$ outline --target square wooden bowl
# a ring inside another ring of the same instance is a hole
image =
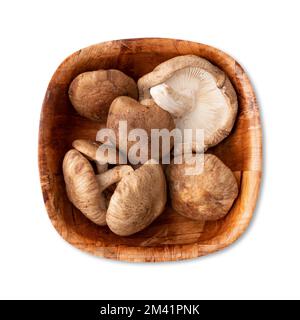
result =
[[[63,61],[54,74],[47,89],[41,113],[39,139],[39,164],[41,184],[45,204],[50,218],[55,228],[64,239],[74,246],[98,256],[114,259],[132,261],[172,261],[199,257],[224,248],[235,241],[246,229],[251,219],[259,191],[262,165],[262,141],[259,111],[253,89],[242,67],[231,57],[218,49],[199,43],[172,39],[154,38],[145,38],[113,41],[97,44],[76,52]],[[162,62],[176,56],[194,54],[205,58],[227,73],[238,95],[239,109],[237,119],[231,135],[221,143],[208,151],[215,154],[234,171],[239,183],[239,195],[227,216],[219,221],[202,223],[187,219],[174,212],[168,203],[163,214],[146,229],[130,237],[120,237],[114,234],[106,227],[99,227],[91,222],[71,204],[66,195],[62,169],[62,161],[65,154],[71,147],[72,141],[79,138],[95,139],[96,133],[105,123],[106,119],[101,123],[88,120],[78,115],[71,105],[68,96],[68,88],[72,80],[82,72],[100,69],[119,69],[136,80]]]

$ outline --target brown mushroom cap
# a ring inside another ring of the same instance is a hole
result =
[[[72,144],[73,147],[84,155],[90,160],[94,161],[97,165],[98,173],[101,173],[106,171],[108,167],[107,164],[123,164],[127,163],[126,156],[117,150],[114,146],[106,145],[100,142],[86,139],[75,139]],[[110,149],[111,154],[107,154],[105,159],[102,158],[100,159],[98,151],[101,145],[105,145],[107,149]],[[112,158],[109,157],[112,156]]]
[[[117,166],[96,176],[90,163],[79,151],[72,149],[66,153],[63,162],[63,171],[66,187],[67,194],[70,201],[89,219],[97,225],[106,225],[106,213],[107,209],[106,204],[106,200],[102,192],[107,188],[113,184],[119,182],[122,178],[133,170],[130,166],[126,165],[121,166]]]
[[[66,185],[66,189],[68,197],[73,204],[89,219],[98,225],[106,225],[106,209],[105,200],[100,190],[99,185],[92,167],[88,160],[79,152],[73,149],[66,153],[63,162],[63,172]]]
[[[153,71],[145,75],[138,80],[139,96],[140,100],[151,98],[162,108],[172,114],[177,128],[182,130],[187,129],[204,129],[204,148],[206,149],[217,144],[225,138],[231,131],[236,117],[238,105],[235,91],[229,79],[225,73],[205,59],[192,55],[185,55],[176,57],[166,61],[157,66]],[[193,150],[199,152],[202,148],[194,143]]]
[[[106,217],[107,223],[111,230],[118,235],[123,236],[127,236],[135,233],[145,228],[150,224],[161,214],[164,209],[167,197],[166,190],[166,183],[163,171],[160,165],[150,160],[136,170],[125,176],[119,183],[114,193],[111,198]]]
[[[72,82],[69,88],[69,96],[72,104],[79,114],[89,119],[102,121],[106,119],[111,102],[118,96],[127,96],[137,99],[138,95],[136,84],[134,80],[118,70],[110,69],[112,70],[101,70],[85,72],[77,76]]]
[[[143,129],[147,132],[148,138],[148,154],[150,159],[151,145],[151,129],[167,129],[170,131],[176,127],[170,114],[156,105],[152,99],[144,100],[142,104],[131,98],[123,96],[115,99],[111,105],[107,120],[107,128],[113,129],[116,137],[116,143],[118,148],[122,148],[119,144],[119,121],[127,121],[127,129],[128,133],[134,129]],[[137,142],[127,141],[127,151]],[[160,156],[165,156],[161,154],[161,144],[160,147]],[[172,140],[169,147],[172,148]],[[165,151],[169,153],[169,150]]]
[[[86,139],[77,139],[72,142],[73,149],[74,148],[86,156],[89,160],[93,160],[93,161],[97,160],[96,155],[98,149],[101,145],[101,143],[100,142]]]
[[[204,169],[202,173],[198,175],[185,175],[186,168],[191,168],[195,165],[186,163],[178,164],[174,164],[174,160],[169,166],[167,170],[167,176],[172,204],[173,209],[182,215],[195,220],[217,220],[225,216],[228,212],[238,194],[238,186],[235,177],[230,169],[218,158],[211,154],[204,154]]]

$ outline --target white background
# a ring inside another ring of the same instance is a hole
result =
[[[299,39],[300,25],[298,1],[154,1],[51,1],[0,1],[0,117],[1,121],[0,226],[0,298],[21,298],[164,299],[300,298],[300,240],[300,185],[299,131],[300,127],[300,50]],[[139,264],[110,261],[85,254],[67,244],[56,232],[49,221],[42,199],[38,174],[37,149],[39,118],[43,97],[50,78],[60,62],[71,53],[83,47],[106,40],[149,36],[180,38],[210,44],[227,52],[236,58],[247,70],[255,86],[262,114],[264,141],[264,174],[260,197],[251,226],[241,239],[228,249],[208,257],[175,263]]]

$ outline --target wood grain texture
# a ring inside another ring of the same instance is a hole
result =
[[[49,217],[59,234],[72,245],[98,256],[114,259],[139,262],[171,261],[194,258],[211,253],[226,247],[235,241],[246,229],[251,219],[255,207],[260,185],[262,165],[262,142],[260,116],[255,94],[247,76],[242,68],[233,58],[221,51],[207,45],[181,40],[148,38],[112,41],[98,44],[78,51],[71,55],[58,67],[49,84],[44,100],[41,113],[39,137],[39,164],[42,192]],[[75,111],[68,98],[68,87],[72,80],[82,72],[100,69],[119,69],[136,80],[162,62],[173,57],[187,54],[193,54],[206,58],[227,73],[238,95],[239,107],[237,119],[231,135],[220,144],[208,151],[217,156],[234,171],[240,185],[238,197],[228,215],[219,221],[202,223],[190,220],[177,214],[168,206],[163,214],[146,229],[134,235],[127,237],[116,236],[106,227],[99,227],[88,220],[67,199],[62,172],[62,162],[64,155],[71,147],[72,141],[76,139],[95,139],[96,133],[106,122],[105,118],[101,123],[82,118]]]

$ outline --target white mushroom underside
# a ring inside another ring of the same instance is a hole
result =
[[[163,109],[172,114],[177,128],[182,129],[204,129],[204,140],[209,139],[219,128],[223,128],[227,120],[228,113],[228,103],[222,91],[218,88],[214,77],[208,72],[200,68],[194,67],[189,67],[175,72],[172,76],[163,83],[153,87],[150,90],[151,95],[155,102]]]

